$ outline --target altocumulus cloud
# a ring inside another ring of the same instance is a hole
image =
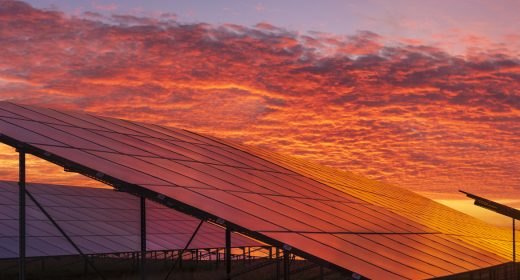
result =
[[[100,114],[177,126],[232,139],[319,161],[436,196],[453,192],[460,188],[496,195],[497,187],[503,196],[519,195],[520,191],[520,101],[520,61],[514,52],[491,50],[457,56],[428,45],[389,42],[377,34],[367,31],[344,36],[316,32],[300,33],[264,23],[251,27],[230,24],[212,25],[201,23],[186,24],[177,21],[174,15],[168,14],[155,18],[126,15],[105,16],[90,12],[77,17],[54,11],[36,9],[22,2],[0,0],[0,99],[95,112]],[[14,170],[3,170],[0,176],[9,177]],[[39,175],[46,177],[47,167],[43,167]],[[14,161],[14,157],[6,156],[1,161]]]

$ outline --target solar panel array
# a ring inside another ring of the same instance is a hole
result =
[[[348,172],[313,163],[303,160],[224,140],[217,140],[223,143],[256,155],[278,164],[298,173],[323,183],[375,205],[383,207],[430,228],[501,256],[510,260],[512,259],[512,234],[510,229],[503,228],[492,225],[441,204],[410,191],[385,183],[373,180]],[[517,249],[517,259],[520,259],[520,253]]]
[[[114,177],[125,182],[138,185],[217,216],[265,237],[277,240],[323,260],[370,278],[381,279],[421,279],[441,276],[498,264],[507,261],[503,257],[441,232],[422,220],[400,212],[405,206],[390,207],[378,201],[390,193],[392,197],[410,194],[403,190],[384,185],[377,185],[360,177],[308,164],[286,157],[278,157],[260,150],[226,143],[221,140],[174,128],[77,113],[26,106],[3,102],[0,106],[0,133],[58,156]],[[409,212],[428,209],[419,207],[413,200]],[[398,202],[407,205],[406,198]]]
[[[26,188],[80,248],[84,253],[91,254],[135,252],[140,250],[140,203],[138,198],[129,194],[106,189],[38,184],[28,184]],[[183,249],[198,225],[200,220],[153,202],[148,202],[146,207],[147,223],[147,250],[152,251],[163,251]],[[77,255],[78,253],[28,197],[27,200],[27,257],[51,256]],[[0,259],[18,258],[18,184],[13,182],[0,181]],[[217,248],[225,248],[225,232],[223,228],[204,222],[188,249]],[[238,234],[232,234],[232,247],[261,246],[261,244]]]

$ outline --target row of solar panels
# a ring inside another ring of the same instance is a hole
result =
[[[344,192],[369,203],[380,206],[438,232],[444,233],[462,241],[511,260],[512,254],[512,235],[510,229],[498,227],[448,207],[411,191],[385,183],[368,179],[359,175],[276,153],[224,140],[218,140],[223,143],[251,153],[283,166],[288,169]],[[520,256],[519,249],[517,251],[517,260]]]
[[[84,253],[93,254],[135,252],[140,250],[140,205],[138,197],[108,189],[37,184],[29,184],[26,188],[80,248]],[[168,208],[153,202],[148,202],[146,206],[147,226],[147,249],[151,251],[162,251],[183,249],[194,232],[200,221],[195,218]],[[75,255],[79,254],[31,200],[27,197],[27,257],[49,256]],[[0,181],[0,258],[18,258],[18,185],[14,182]],[[225,230],[213,224],[203,223],[188,249],[213,248],[225,248]],[[238,234],[232,234],[232,247],[262,246],[261,244]]]
[[[199,214],[204,213],[218,217],[231,225],[240,227],[259,240],[266,242],[276,241],[315,258],[373,279],[422,279],[451,274],[493,265],[507,261],[500,251],[463,240],[435,223],[452,225],[455,211],[440,208],[428,200],[401,189],[371,181],[349,173],[334,170],[284,156],[175,128],[96,116],[88,114],[48,109],[2,102],[0,106],[0,132],[6,136],[0,139],[13,146],[20,144],[27,145],[42,157],[48,157],[55,161],[64,160],[106,175],[111,180],[117,180],[136,187],[136,191],[143,193],[156,193],[166,205],[174,203],[190,206]],[[473,238],[478,238],[478,229],[467,230],[461,225],[461,235],[468,233]],[[428,221],[430,214],[439,221]],[[430,207],[440,213],[430,213]],[[490,231],[492,236],[496,236],[495,231]],[[497,240],[504,237],[498,234]]]

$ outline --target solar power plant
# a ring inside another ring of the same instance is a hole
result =
[[[438,277],[505,263],[511,260],[511,232],[487,224],[401,188],[367,179],[361,176],[271,152],[176,128],[96,116],[90,114],[57,110],[0,102],[0,140],[4,143],[74,171],[104,182],[122,191],[138,194],[161,204],[204,220],[216,223],[270,245],[278,247],[304,258],[357,277],[377,279],[422,279]]]
[[[99,254],[136,252],[140,250],[140,219],[139,198],[128,194],[107,189],[39,184],[28,184],[27,189],[67,233],[85,254]],[[147,204],[147,251],[162,251],[183,249],[199,224],[200,220],[153,202]],[[27,257],[78,255],[78,253],[31,200],[27,200]],[[0,181],[0,259],[18,258],[18,186],[16,182]],[[204,222],[187,249],[225,248],[225,229]],[[261,244],[238,234],[232,234],[232,247],[246,247],[263,246]]]

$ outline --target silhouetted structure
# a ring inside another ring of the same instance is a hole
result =
[[[146,201],[152,201],[206,222],[220,226],[226,230],[225,255],[227,279],[235,276],[231,266],[232,231],[277,248],[275,260],[277,275],[283,274],[285,279],[296,272],[293,264],[303,258],[311,264],[301,271],[315,268],[338,272],[351,279],[419,279],[439,277],[506,263],[511,253],[505,231],[444,206],[409,191],[346,172],[263,150],[175,128],[103,117],[88,114],[48,109],[0,102],[0,141],[17,149],[23,164],[26,152],[63,167],[68,171],[79,173],[109,185],[119,191],[140,197],[140,217],[141,255],[147,252]],[[25,166],[20,164],[20,196],[24,196]],[[23,272],[24,256],[20,254],[20,271]],[[20,248],[25,248],[25,240],[20,237]],[[144,259],[142,265],[142,277],[146,276]],[[64,230],[61,234],[74,246]],[[25,224],[24,216],[20,215],[20,225]],[[20,203],[20,212],[25,207]]]

